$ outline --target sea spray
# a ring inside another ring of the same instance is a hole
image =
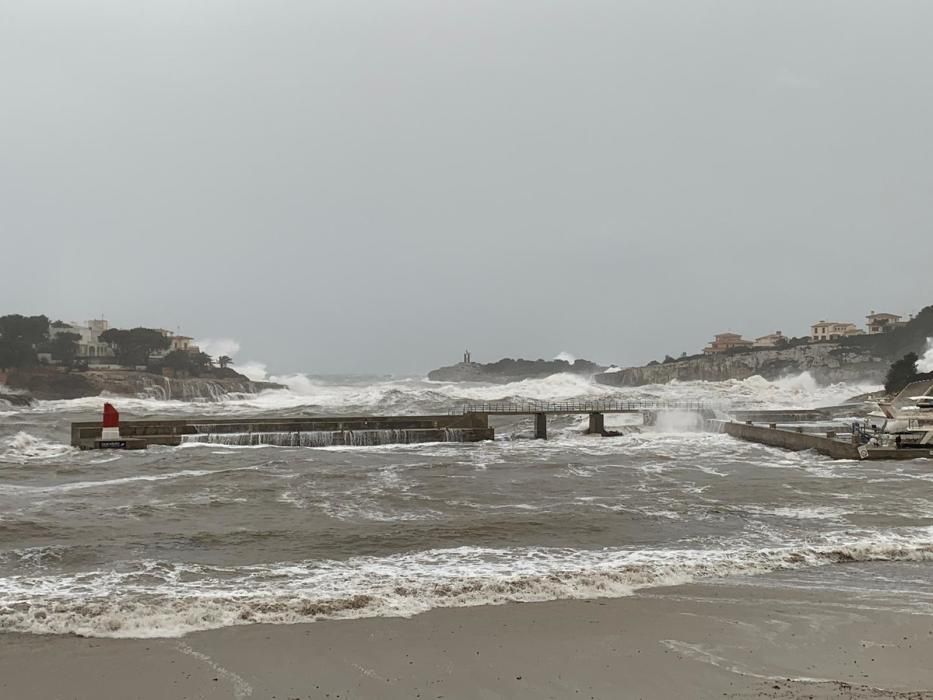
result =
[[[927,338],[927,348],[923,356],[918,360],[917,367],[918,371],[926,373],[927,372],[933,372],[933,338]]]

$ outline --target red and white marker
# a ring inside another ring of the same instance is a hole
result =
[[[120,440],[119,414],[112,404],[105,403],[103,413],[103,424],[101,440]]]

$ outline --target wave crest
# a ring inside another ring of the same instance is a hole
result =
[[[776,571],[851,562],[884,561],[933,561],[933,528],[925,528],[915,537],[896,535],[813,546],[803,545],[757,550],[609,550],[587,551],[564,549],[499,550],[468,548],[429,551],[383,558],[358,558],[346,561],[291,563],[220,569],[195,565],[142,562],[129,572],[101,571],[43,578],[22,576],[1,579],[0,631],[75,634],[102,637],[173,637],[194,631],[251,623],[299,623],[324,618],[408,616],[439,607],[455,607],[552,600],[626,596],[641,588],[682,584],[702,579],[753,575]]]

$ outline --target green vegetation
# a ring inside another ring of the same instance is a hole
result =
[[[61,362],[63,366],[69,368],[73,367],[78,351],[78,342],[82,337],[78,334],[67,332],[56,334],[56,336],[48,343],[48,349],[53,359]]]
[[[49,320],[45,315],[27,317],[17,314],[13,314],[0,317],[0,338],[6,341],[20,341],[35,346],[49,339]]]
[[[843,347],[866,349],[878,356],[891,361],[901,358],[910,353],[922,353],[927,345],[927,339],[933,336],[933,306],[928,306],[923,309],[912,319],[904,325],[885,333],[869,335],[853,336],[836,341]]]
[[[37,348],[49,340],[49,320],[45,315],[35,316],[23,316],[19,314],[12,314],[0,317],[0,369],[4,370],[12,368],[27,367],[37,364]]]
[[[0,315],[0,371],[15,370],[32,370],[51,359],[53,365],[69,370],[61,375],[89,369],[87,358],[80,356],[82,335],[72,332],[72,326],[59,320],[50,323],[47,316]],[[184,350],[175,350],[162,357],[163,353],[171,347],[172,339],[156,329],[137,327],[128,330],[113,328],[100,333],[99,340],[114,347],[115,363],[129,369],[144,369],[148,372],[160,374],[164,368],[174,370],[178,376],[209,377],[220,379],[241,378],[231,367],[233,359],[226,355],[219,358],[216,367],[213,359],[207,353]],[[76,385],[77,379],[70,379],[69,388],[54,392],[70,396],[80,396],[90,388]],[[18,379],[14,378],[7,381],[27,381],[29,375],[38,376],[48,370],[13,372],[22,376]],[[27,384],[20,388],[32,389]]]
[[[163,359],[161,363],[163,367],[171,369],[177,372],[183,372],[189,375],[197,377],[204,373],[210,374],[213,367],[213,359],[207,354],[203,352],[195,353],[182,350],[174,350],[166,355]]]
[[[149,356],[153,353],[168,349],[172,341],[157,330],[138,327],[130,330],[110,329],[101,333],[100,340],[114,345],[117,363],[125,367],[147,366],[149,362]]]

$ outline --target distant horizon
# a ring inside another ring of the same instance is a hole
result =
[[[234,337],[224,336],[213,338],[198,335],[195,331],[177,325],[174,330],[164,324],[154,324],[136,321],[126,322],[116,322],[105,313],[86,317],[81,320],[69,319],[42,311],[27,313],[20,311],[9,311],[3,313],[20,313],[24,315],[46,315],[51,323],[60,320],[65,322],[82,324],[90,320],[105,320],[113,327],[126,329],[134,327],[157,328],[192,337],[197,345],[214,358],[224,354],[232,357],[234,370],[244,366],[258,376],[261,371],[270,376],[285,376],[299,374],[314,376],[357,376],[361,377],[391,375],[401,377],[426,376],[431,370],[456,364],[461,361],[464,350],[470,350],[475,362],[486,364],[507,358],[531,360],[548,360],[565,359],[569,356],[590,361],[600,365],[626,367],[643,366],[652,361],[662,361],[667,354],[676,359],[684,351],[688,356],[700,354],[716,333],[735,332],[750,340],[781,330],[787,338],[809,337],[809,324],[803,333],[790,333],[781,328],[771,328],[762,332],[747,333],[731,328],[718,330],[710,333],[698,348],[664,352],[659,355],[628,361],[601,358],[563,348],[555,351],[551,354],[533,350],[524,354],[504,352],[500,354],[478,351],[473,347],[465,346],[448,358],[440,358],[431,366],[412,368],[387,367],[357,368],[337,367],[309,368],[293,365],[282,368],[268,364],[262,357],[252,357],[247,347]],[[882,307],[872,307],[860,316],[861,323],[850,318],[828,319],[854,323],[859,329],[864,329],[863,319],[873,310],[877,313],[899,313]],[[906,320],[931,304],[923,304],[899,315]],[[810,323],[815,323],[825,319],[815,319]]]

